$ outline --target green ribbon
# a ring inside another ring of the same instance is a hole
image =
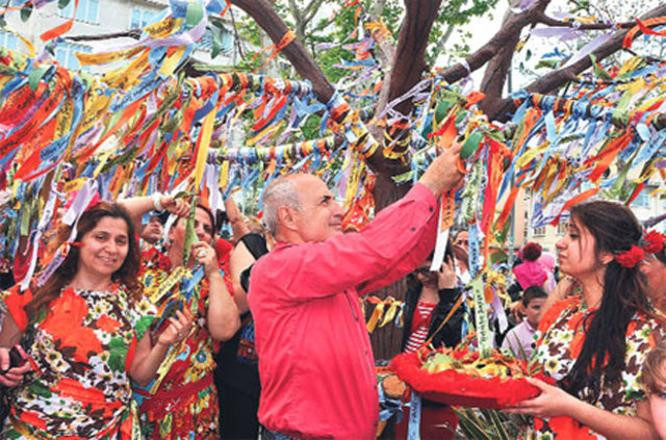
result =
[[[462,203],[461,210],[463,222],[467,224],[471,223],[475,220],[476,203],[480,191],[483,171],[483,164],[480,160],[473,164],[470,174],[462,194]]]
[[[185,25],[186,29],[190,29],[197,25],[203,18],[203,9],[202,5],[194,2],[189,2],[186,10]]]
[[[195,224],[195,219],[198,197],[193,197],[190,208],[190,212],[187,219],[186,224],[184,241],[183,260],[183,264],[187,264],[190,256],[192,244],[196,242],[197,240],[194,224]]]
[[[477,337],[479,353],[482,358],[487,357],[491,354],[493,346],[488,317],[488,310],[484,293],[484,285],[481,273],[470,283],[473,291],[473,298],[475,306],[475,325],[477,333]]]

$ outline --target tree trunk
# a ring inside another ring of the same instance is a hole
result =
[[[374,354],[376,359],[390,359],[400,352],[400,347],[402,339],[402,328],[399,328],[392,324],[389,324],[381,328],[377,327],[370,337]],[[403,197],[409,190],[411,185],[406,184],[398,186],[394,183],[392,179],[383,175],[377,175],[375,186],[373,193],[375,200],[376,210],[378,211]],[[404,279],[403,279],[373,294],[382,299],[391,296],[398,300],[404,300],[406,289],[406,284]],[[366,304],[366,320],[374,309],[374,305]]]

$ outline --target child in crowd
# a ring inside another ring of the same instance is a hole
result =
[[[661,439],[666,439],[666,344],[663,340],[660,344],[647,355],[643,368],[643,378],[649,397],[650,410],[654,426]]]
[[[538,286],[531,286],[524,291],[522,302],[525,312],[525,319],[519,324],[508,332],[501,346],[502,350],[510,351],[519,359],[530,360],[533,349],[535,332],[538,326],[542,307],[548,296],[544,289]]]

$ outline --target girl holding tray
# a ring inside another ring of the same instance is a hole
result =
[[[654,319],[639,267],[645,255],[663,249],[663,235],[654,233],[645,234],[632,212],[621,204],[604,201],[596,201],[573,206],[567,234],[557,245],[561,270],[576,279],[582,288],[582,295],[573,296],[553,305],[542,317],[539,328],[536,360],[543,367],[544,373],[556,382],[555,386],[533,379],[529,381],[542,391],[538,397],[522,402],[510,411],[536,416],[533,428],[527,434],[527,438],[549,439],[554,438],[594,439],[599,438],[643,439],[656,438],[644,387],[640,379],[641,367],[660,327]]]

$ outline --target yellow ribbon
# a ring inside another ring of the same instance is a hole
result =
[[[377,324],[383,313],[384,307],[384,302],[378,302],[370,318],[367,323],[367,332],[372,333],[375,329]]]
[[[200,143],[195,165],[194,178],[195,189],[198,190],[200,185],[211,139],[215,117],[217,110],[217,106],[211,110],[205,118],[202,127],[200,137]]]
[[[391,297],[389,297],[385,300],[389,303],[389,308],[384,315],[382,321],[379,326],[380,328],[385,326],[393,320],[402,303],[401,301],[398,301]]]

